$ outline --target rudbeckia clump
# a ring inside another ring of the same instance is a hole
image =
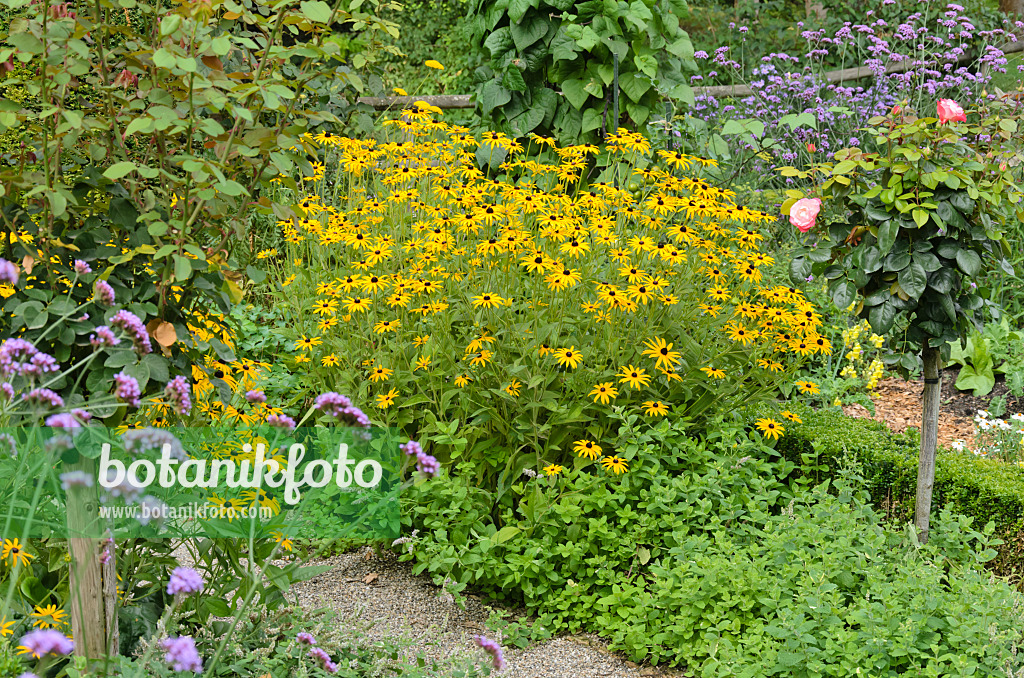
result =
[[[700,176],[708,160],[652,148],[643,136],[620,130],[603,149],[590,145],[559,148],[552,139],[532,136],[527,145],[490,131],[478,142],[467,130],[443,123],[422,105],[387,123],[394,140],[310,137],[320,154],[314,173],[301,178],[306,194],[295,196],[295,219],[278,222],[284,242],[271,279],[281,306],[291,312],[289,339],[305,358],[311,389],[328,384],[377,407],[371,414],[379,422],[433,441],[448,459],[468,454],[492,471],[510,465],[601,462],[572,454],[574,440],[603,438],[609,408],[622,408],[653,420],[670,412],[697,422],[772,395],[805,356],[832,350],[818,332],[820,316],[800,291],[771,280],[772,257],[764,251],[759,225],[774,218],[733,202],[733,192],[712,186]],[[582,183],[594,156],[609,165],[608,182]],[[622,472],[629,460],[608,449],[603,464],[612,473]],[[504,159],[497,178],[478,170],[478,160]],[[641,186],[635,193],[617,187],[635,182]]]

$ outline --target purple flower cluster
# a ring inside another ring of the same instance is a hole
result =
[[[78,275],[83,275],[91,273],[92,271],[91,267],[85,261],[81,260],[75,260],[73,267],[75,271]]]
[[[47,373],[59,371],[59,366],[56,360],[48,354],[39,351],[33,344],[26,340],[18,338],[10,338],[5,340],[0,345],[0,376],[7,378],[17,375],[32,379]]]
[[[99,326],[95,328],[95,334],[90,336],[90,344],[95,348],[115,346],[121,342],[114,334],[110,328],[106,326]]]
[[[267,398],[263,391],[259,390],[250,390],[245,393],[245,398],[247,402],[252,403],[267,403]]]
[[[825,158],[839,148],[861,144],[854,131],[865,126],[869,118],[889,113],[895,103],[905,100],[932,107],[939,97],[976,101],[994,73],[1006,73],[1006,55],[988,42],[1013,42],[1024,33],[1024,22],[1006,23],[1002,29],[979,32],[960,6],[950,3],[938,18],[918,12],[907,16],[902,6],[887,12],[888,21],[867,12],[863,23],[847,22],[830,36],[823,30],[804,30],[801,34],[807,45],[807,52],[799,56],[777,53],[766,55],[749,73],[750,94],[727,105],[708,94],[697,95],[693,114],[714,127],[730,119],[756,118],[766,124],[763,137],[777,140],[770,159],[754,158],[752,171],[771,174],[775,165],[796,163],[804,148]],[[865,65],[873,74],[872,82],[862,87],[828,83],[821,74],[829,63],[852,63]],[[743,70],[739,63],[728,59],[729,47],[716,49],[711,64],[733,74]],[[760,149],[760,144],[749,135],[736,135],[730,144],[748,153]],[[960,61],[964,54],[981,54],[972,65]],[[888,66],[901,63],[901,72],[885,73]],[[794,64],[803,64],[799,72],[788,70]],[[694,56],[707,59],[706,52]]]
[[[492,659],[492,665],[496,671],[503,671],[506,665],[500,645],[496,642],[481,635],[476,635],[474,639],[477,645],[490,655]]]
[[[56,393],[50,389],[42,388],[38,388],[30,391],[22,396],[23,400],[31,404],[42,405],[55,409],[64,407],[64,400]]]
[[[17,266],[13,263],[4,259],[0,259],[0,283],[7,283],[13,285],[17,284],[19,276],[19,271]]]
[[[140,403],[141,389],[137,380],[123,371],[114,375],[115,386],[115,394],[118,399],[133,407],[138,407]]]
[[[309,646],[315,646],[317,642],[313,635],[307,632],[301,632],[296,635],[296,640],[301,644]]]
[[[61,413],[52,415],[45,420],[45,425],[49,427],[72,430],[80,428],[82,424],[78,417],[71,413]]]
[[[294,430],[297,425],[294,419],[287,415],[282,415],[272,414],[267,417],[267,424],[274,427]]]
[[[175,671],[189,671],[198,673],[202,671],[202,662],[192,638],[187,636],[163,639],[161,646],[165,651],[164,661]]]
[[[125,331],[131,339],[135,350],[141,355],[147,354],[153,351],[148,334],[142,321],[135,315],[129,311],[122,309],[115,314],[111,321],[111,325]]]
[[[6,382],[0,382],[0,396],[5,400],[12,400],[15,394],[13,387],[10,383]]]
[[[328,392],[318,396],[314,404],[314,408],[322,411],[335,418],[339,422],[366,428],[370,428],[370,420],[360,408],[354,406],[348,397],[334,392]]]
[[[321,648],[315,647],[308,652],[308,656],[312,658],[318,662],[323,670],[332,674],[336,673],[338,669],[337,665],[332,661],[328,653]]]
[[[87,472],[82,470],[78,470],[64,473],[60,475],[61,485],[65,491],[74,488],[86,488],[93,487],[94,483],[94,479],[92,475]]]
[[[168,399],[173,403],[175,411],[181,415],[188,415],[192,408],[191,391],[191,386],[184,376],[179,375],[166,384],[165,393]]]
[[[415,441],[411,440],[399,447],[401,451],[410,456],[415,456],[417,460],[417,470],[429,476],[436,476],[440,471],[440,464],[435,457],[424,452],[421,445]]]
[[[168,595],[200,593],[204,587],[204,581],[200,573],[191,568],[183,567],[177,567],[172,571],[167,588]]]
[[[26,634],[21,640],[20,645],[26,648],[36,657],[40,658],[48,654],[65,655],[70,655],[74,648],[74,643],[62,633],[53,629],[37,629]]]
[[[97,279],[94,285],[94,301],[99,304],[105,306],[113,306],[116,301],[116,297],[114,289],[109,283],[101,279]]]
[[[179,440],[168,431],[155,428],[144,428],[142,429],[131,429],[122,434],[122,442],[126,451],[136,456],[149,451],[162,450],[166,445],[170,451],[170,456],[182,461],[188,458]]]

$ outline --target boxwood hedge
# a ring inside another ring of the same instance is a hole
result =
[[[800,467],[807,480],[822,480],[834,474],[851,460],[856,460],[876,506],[892,519],[903,523],[913,519],[920,437],[916,428],[904,434],[893,434],[883,423],[871,420],[849,418],[836,411],[795,410],[801,416],[802,424],[788,424],[786,435],[778,441],[777,450]],[[999,555],[987,565],[997,574],[1010,577],[1020,587],[1024,573],[1024,468],[997,461],[978,458],[948,450],[941,450],[937,458],[932,511],[936,513],[944,507],[973,518],[975,527],[979,529],[991,520],[995,526],[994,536],[1004,542],[996,548]]]

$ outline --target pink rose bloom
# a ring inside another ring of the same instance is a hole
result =
[[[815,220],[820,210],[821,202],[820,198],[805,198],[797,201],[791,206],[789,216],[790,222],[802,232],[806,232],[815,226]]]
[[[964,111],[961,106],[951,99],[940,99],[937,105],[937,111],[940,124],[952,121],[966,121],[966,116]]]

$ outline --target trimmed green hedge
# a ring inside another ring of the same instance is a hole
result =
[[[793,408],[803,420],[802,424],[788,424],[786,434],[778,441],[777,450],[804,470],[805,474],[822,480],[842,467],[844,457],[855,457],[876,506],[892,519],[902,522],[913,521],[920,439],[916,428],[904,434],[893,434],[883,423],[871,420],[849,418],[835,411],[816,411]],[[1024,468],[990,460],[981,459],[942,449],[937,458],[932,512],[934,517],[943,506],[972,518],[978,530],[991,520],[995,525],[994,536],[1005,542],[997,547],[998,556],[987,565],[998,575],[1011,577],[1020,586],[1024,572]]]

